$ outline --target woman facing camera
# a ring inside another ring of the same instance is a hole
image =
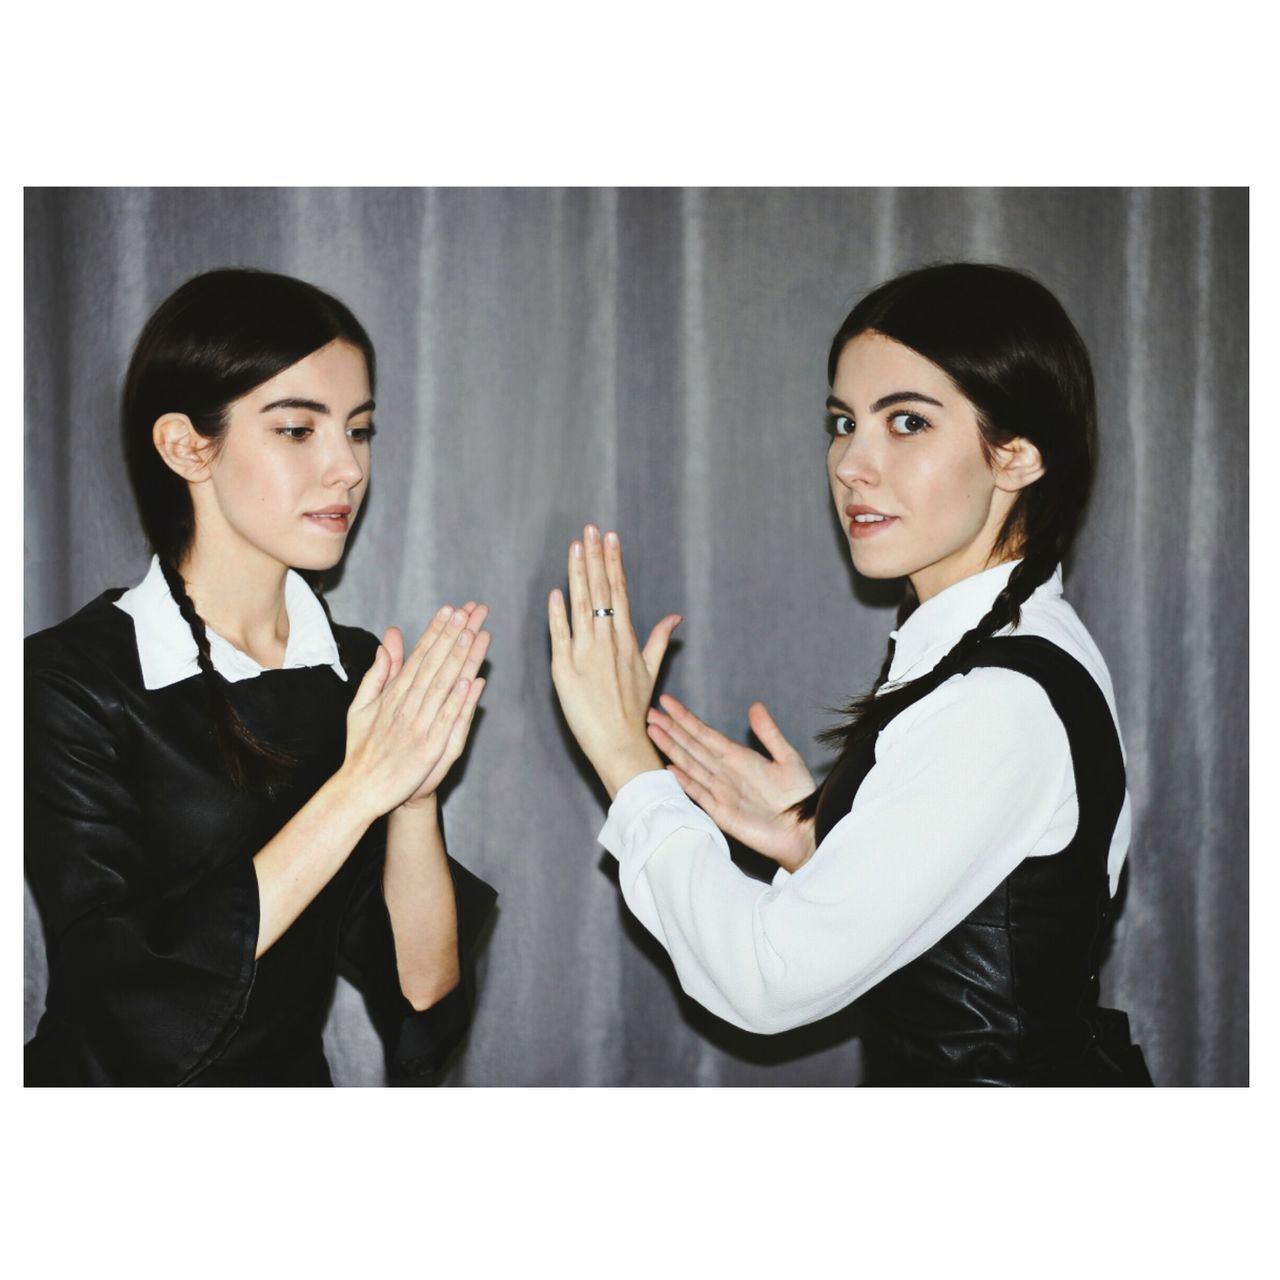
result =
[[[569,550],[569,614],[559,590],[549,600],[553,677],[567,721],[613,800],[600,840],[618,859],[626,903],[670,954],[683,989],[716,1015],[753,1032],[781,1033],[858,1002],[869,1084],[1150,1084],[1124,1014],[1098,1007],[1098,967],[1130,834],[1129,806],[1111,682],[1100,652],[1062,593],[1061,563],[1075,537],[1093,477],[1096,446],[1093,376],[1083,343],[1055,297],[1025,274],[991,265],[952,264],[914,271],[874,289],[844,320],[829,349],[826,417],[830,489],[856,571],[874,579],[903,579],[905,595],[877,684],[848,707],[848,721],[827,735],[841,754],[820,788],[760,702],[747,713],[767,756],[730,742],[672,696],[648,707],[676,615],[661,620],[641,650],[631,627],[620,543],[589,525]],[[734,867],[723,832],[779,863],[767,887]]]
[[[311,285],[273,273],[221,269],[193,278],[162,303],[141,332],[126,378],[123,417],[126,456],[153,562],[132,590],[110,589],[65,621],[26,640],[26,868],[44,923],[50,968],[46,1010],[26,1051],[26,1084],[154,1085],[330,1085],[321,1036],[340,959],[363,988],[395,1076],[426,1076],[442,1067],[470,1022],[464,971],[495,892],[446,855],[435,793],[464,747],[484,682],[478,675],[489,641],[483,604],[441,609],[408,655],[395,627],[381,638],[336,623],[301,574],[335,567],[370,483],[375,355],[365,330],[342,303]]]

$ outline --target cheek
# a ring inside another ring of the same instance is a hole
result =
[[[249,513],[264,513],[294,501],[299,488],[290,459],[259,453],[257,456],[242,456],[228,457],[220,471],[219,480],[224,507]]]
[[[917,501],[926,501],[932,509],[961,517],[986,500],[991,486],[989,473],[980,452],[961,450],[940,450],[920,455],[914,470],[912,487]]]

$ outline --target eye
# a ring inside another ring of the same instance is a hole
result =
[[[906,411],[900,411],[889,416],[889,424],[894,434],[906,436],[918,434],[930,428],[931,424],[924,418],[918,414]]]
[[[289,440],[301,442],[313,434],[314,429],[309,426],[294,424],[287,424],[274,430],[277,434]]]
[[[824,418],[824,428],[827,434],[833,438],[848,436],[853,432],[855,425],[852,419],[848,415],[827,413]]]
[[[357,443],[366,443],[370,442],[375,434],[375,428],[372,423],[365,426],[348,427],[347,434],[350,439]]]

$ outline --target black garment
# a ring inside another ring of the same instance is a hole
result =
[[[1104,695],[1084,667],[1058,646],[1038,636],[987,639],[960,671],[992,665],[1017,670],[1040,683],[1067,731],[1080,815],[1071,843],[1054,855],[1026,858],[978,907],[929,949],[873,987],[857,1002],[869,1084],[962,1085],[1150,1085],[1140,1050],[1130,1044],[1127,1017],[1117,1011],[1098,1008],[1098,967],[1109,920],[1108,851],[1125,795],[1125,772],[1118,735]],[[819,843],[848,811],[862,782],[874,763],[874,733],[836,763],[821,792],[814,830]],[[943,668],[913,682],[914,703],[957,672]]]
[[[350,967],[387,1048],[388,1073],[397,1078],[439,1070],[468,1029],[471,1001],[463,983],[426,1011],[415,1011],[400,992],[390,922],[381,889],[387,823],[376,821],[331,881],[259,961],[254,959],[260,920],[253,858],[344,760],[346,710],[376,651],[377,639],[362,630],[335,626],[349,680],[344,683],[329,666],[272,671],[222,687],[254,735],[288,751],[298,763],[272,792],[237,790],[227,778],[213,734],[205,682],[198,677],[149,692],[143,685],[132,618],[112,603],[122,592],[108,591],[67,620],[26,640],[26,869],[43,919],[49,962],[47,1009],[25,1054],[26,1084],[332,1084],[320,1039],[338,966]],[[464,972],[497,894],[450,858],[458,911],[459,950]]]

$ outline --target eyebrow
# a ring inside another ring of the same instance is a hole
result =
[[[930,404],[940,407],[945,407],[941,402],[925,394],[913,391],[897,391],[877,399],[871,406],[871,412],[876,413],[893,404],[905,401],[921,402]],[[837,398],[829,395],[826,402],[827,409],[837,409],[852,415],[854,411]]]
[[[265,413],[277,409],[298,409],[326,415],[330,413],[328,406],[320,402],[303,398],[290,397],[274,401],[264,406],[259,412]],[[348,415],[348,420],[363,412],[372,411],[376,406],[375,400],[370,398],[352,410]]]

